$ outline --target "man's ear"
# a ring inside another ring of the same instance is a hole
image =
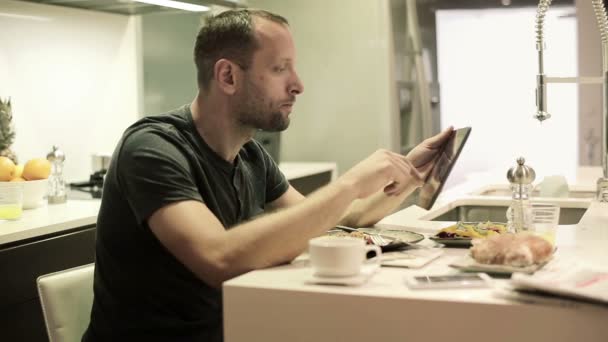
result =
[[[225,93],[231,95],[236,92],[236,77],[235,72],[237,68],[235,64],[225,59],[220,59],[215,63],[214,68],[214,77],[220,89]]]

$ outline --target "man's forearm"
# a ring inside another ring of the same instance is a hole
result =
[[[225,250],[228,258],[227,262],[232,265],[233,276],[254,269],[289,261],[294,258],[305,250],[309,239],[321,235],[337,223],[357,195],[356,190],[349,185],[337,181],[319,190],[300,203],[292,207],[272,213],[242,224],[229,230],[225,240],[227,245]]]

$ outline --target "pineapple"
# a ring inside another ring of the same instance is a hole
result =
[[[15,133],[14,128],[12,122],[12,114],[11,101],[9,97],[5,102],[1,97],[0,100],[0,156],[4,156],[10,158],[15,164],[19,163],[16,155],[10,148],[15,138]]]

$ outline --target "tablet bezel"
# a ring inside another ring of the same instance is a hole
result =
[[[471,127],[464,127],[453,131],[453,136],[449,139],[454,139],[454,154],[452,159],[445,166],[446,170],[439,181],[436,187],[433,183],[432,178],[435,173],[439,163],[435,164],[430,172],[424,185],[419,189],[417,202],[416,205],[424,209],[429,210],[434,204],[449,176],[462,151],[471,131]],[[445,150],[450,143],[449,140],[442,148],[440,154],[437,156],[441,156],[445,151]],[[456,141],[456,137],[460,135],[462,137],[460,141]],[[424,191],[428,191],[428,195],[424,195]]]

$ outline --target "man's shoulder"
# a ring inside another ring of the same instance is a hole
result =
[[[182,140],[184,136],[190,133],[187,112],[187,106],[183,106],[179,108],[165,113],[145,117],[140,119],[125,130],[123,137],[123,144],[133,144],[137,145],[152,140],[157,140],[160,138],[163,140]]]
[[[124,133],[117,147],[117,158],[120,160],[128,159],[147,160],[151,157],[176,160],[184,164],[193,155],[191,138],[187,120],[182,110],[178,109],[167,113],[146,117],[141,119],[128,128]]]

